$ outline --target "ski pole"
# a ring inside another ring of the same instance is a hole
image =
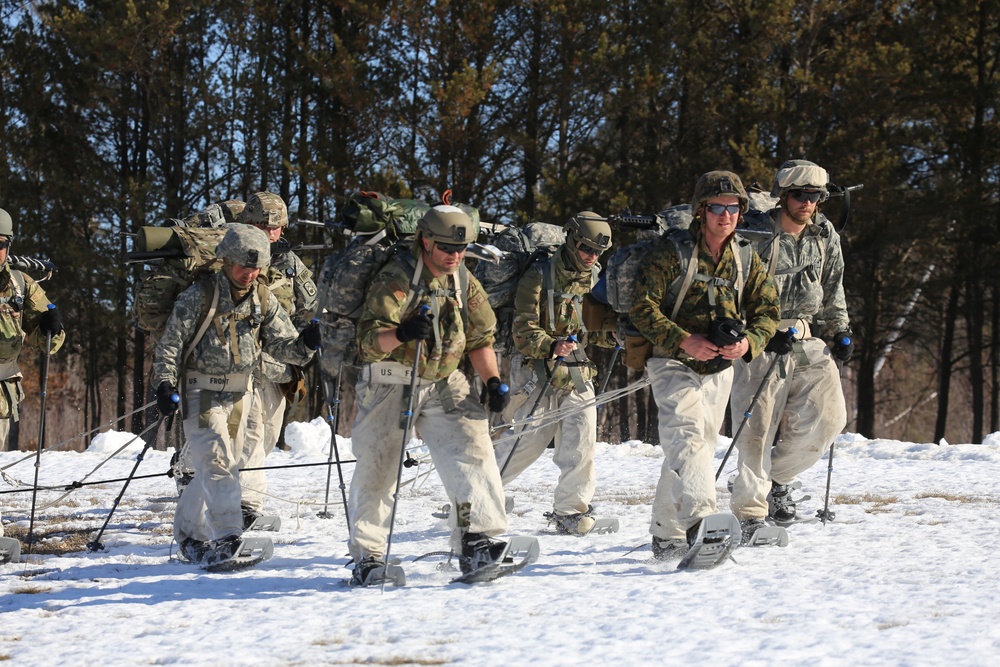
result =
[[[328,413],[327,417],[331,432],[331,447],[328,459],[326,489],[323,511],[319,512],[317,517],[327,519],[332,518],[332,514],[328,510],[329,497],[332,472],[331,462],[335,460],[338,473],[339,484],[345,513],[345,517],[349,530],[350,522],[346,490],[337,440],[337,434],[341,396],[341,387],[343,368],[343,361],[338,366],[337,377],[333,383],[333,396],[331,400],[328,380],[322,377],[321,370],[321,381]],[[316,352],[322,357],[322,349]]]
[[[828,521],[833,521],[835,517],[835,513],[829,510],[829,506],[832,476],[835,441],[830,443],[830,449],[828,457],[828,463],[827,478],[824,508],[817,511],[816,515],[824,525]],[[843,368],[843,364],[838,361],[838,370],[842,381]],[[840,341],[844,345],[850,344],[850,339],[845,337]]]
[[[548,391],[553,378],[558,370],[565,360],[565,356],[558,356],[552,369],[541,386],[539,393],[531,409],[525,418],[525,422],[532,421],[542,399]],[[519,433],[500,470],[501,477],[506,470],[519,444],[521,437],[521,433]],[[576,343],[577,341],[576,335],[570,335],[566,340]]]
[[[105,520],[102,526],[95,537],[86,544],[88,551],[92,552],[104,550],[104,546],[100,540],[132,479],[133,479],[138,468],[149,448],[154,444],[155,440],[151,439],[145,442],[141,452],[137,455],[135,463],[120,492],[114,501],[108,515]],[[175,403],[179,403],[180,399],[179,395],[175,393],[171,397]],[[161,416],[157,422],[156,427],[158,428],[165,418],[165,416]]]
[[[725,455],[715,475],[715,481],[719,479],[724,467],[734,448],[743,429],[752,415],[755,407],[764,388],[767,384],[779,359],[782,359],[785,355],[776,354],[768,367],[749,405]],[[798,331],[792,327],[787,330],[787,336],[792,339]]]
[[[600,395],[604,393],[609,382],[612,370],[622,349],[621,344],[616,341],[612,356],[606,368],[605,374],[597,394]]]
[[[384,592],[386,575],[388,571],[395,519],[399,496],[399,491],[402,481],[402,474],[407,452],[406,447],[409,440],[409,434],[413,424],[413,413],[415,408],[416,396],[420,378],[419,373],[419,367],[423,346],[423,339],[417,337],[409,387],[409,393],[405,410],[403,414],[405,422],[397,473],[396,487],[394,491],[386,549],[383,561],[383,574],[380,591]],[[431,308],[425,304],[420,309],[420,314],[425,315]]]
[[[37,443],[33,486],[28,534],[26,539],[28,544],[28,553],[31,555],[35,539],[33,533],[36,505],[41,452],[42,452],[45,434],[45,421],[48,372],[52,341],[52,332],[46,332],[46,344],[45,353],[42,360],[42,367],[40,391],[39,434]],[[50,303],[47,308],[52,311],[56,306]]]

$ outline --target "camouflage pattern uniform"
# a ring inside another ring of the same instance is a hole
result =
[[[468,352],[493,346],[496,318],[479,281],[470,275],[466,303],[467,321],[463,321],[462,307],[453,295],[410,294],[411,258],[407,252],[382,268],[370,285],[358,326],[358,352],[363,365],[356,387],[359,409],[353,426],[352,447],[357,462],[350,486],[349,511],[351,526],[349,549],[355,562],[384,555],[405,422],[401,415],[407,404],[410,381],[401,375],[412,370],[417,342],[408,342],[385,354],[378,343],[379,331],[397,327],[422,305],[437,302],[434,337],[424,342],[418,369],[420,380],[413,406],[413,422],[417,436],[427,445],[435,466],[452,501],[452,547],[460,551],[463,532],[481,533],[492,536],[504,532],[507,526],[501,482],[489,434],[486,410],[472,392],[468,378],[457,368]],[[421,271],[420,284],[431,290],[453,290],[457,274],[434,277],[425,266]]]
[[[249,415],[247,423],[245,462],[243,468],[263,468],[266,458],[274,449],[280,436],[286,405],[285,387],[293,388],[304,377],[297,365],[285,364],[264,351],[261,356],[262,379],[256,384],[255,401],[260,407]],[[290,318],[296,330],[300,331],[308,325],[316,310],[317,290],[310,271],[295,253],[290,251],[272,256],[272,263],[266,271],[262,270],[258,280],[266,285]],[[244,491],[243,504],[256,513],[261,511],[267,486],[265,470],[249,470],[240,476]]]
[[[787,484],[818,461],[846,424],[847,414],[838,368],[825,341],[850,328],[843,286],[844,260],[839,236],[829,221],[819,212],[798,236],[785,233],[779,224],[781,208],[769,211],[775,235],[774,240],[757,243],[756,249],[773,274],[780,300],[781,331],[794,326],[799,333],[792,352],[781,359],[759,397],[752,417],[745,425],[738,442],[738,474],[733,486],[731,506],[739,520],[768,517],[767,495],[772,483]],[[774,359],[775,353],[766,352],[751,361],[736,361],[731,403],[734,416],[744,414]],[[772,450],[771,445],[784,418],[781,438]]]
[[[592,270],[581,271],[570,263],[567,254],[577,252],[565,244],[552,258],[538,262],[522,276],[517,286],[514,307],[513,336],[518,352],[511,360],[511,384],[515,391],[505,415],[505,421],[522,422],[534,406],[555,363],[551,354],[554,342],[578,333],[578,345],[553,374],[549,389],[534,411],[533,420],[537,420],[550,410],[579,407],[593,401],[595,395],[594,380],[598,371],[583,351],[589,339],[583,328],[581,308],[569,299],[554,298],[554,330],[550,330],[548,299],[544,274],[554,270],[553,293],[582,296],[591,292]],[[554,494],[553,513],[565,516],[589,512],[596,485],[594,463],[597,417],[596,404],[573,412],[562,420],[521,436],[511,457],[512,439],[496,447],[497,461],[503,471],[503,484],[508,484],[540,457],[551,440],[556,441],[553,460],[561,472]],[[605,337],[594,336],[594,343],[603,346],[610,345]],[[616,317],[606,322],[608,330],[615,330]]]
[[[676,248],[669,240],[662,240],[648,255],[646,266],[637,283],[634,304],[629,314],[632,323],[653,345],[653,355],[645,364],[658,410],[660,440],[665,456],[653,506],[650,533],[660,541],[681,542],[686,541],[686,532],[706,516],[717,513],[716,496],[712,462],[732,381],[732,367],[709,374],[710,364],[689,358],[679,346],[689,334],[708,334],[710,322],[715,318],[744,319],[750,358],[758,356],[775,331],[778,320],[778,300],[772,281],[760,259],[754,253],[741,298],[745,319],[737,306],[733,287],[715,286],[716,307],[709,304],[709,283],[695,281],[685,295],[675,320],[670,320],[661,307],[669,286],[681,272]],[[717,265],[702,241],[700,218],[695,218],[690,228],[697,250],[698,273],[736,282],[738,258],[734,242],[727,242]]]
[[[312,354],[297,338],[297,332],[275,296],[270,294],[266,308],[261,309],[255,288],[237,304],[232,301],[229,279],[223,270],[189,287],[179,297],[156,349],[152,373],[154,387],[166,382],[181,389],[185,417],[183,425],[195,471],[195,477],[178,501],[174,525],[175,539],[180,543],[187,538],[207,542],[241,534],[243,529],[239,472],[247,414],[252,408],[252,376],[260,361],[261,347],[277,359],[300,364],[306,363]],[[218,289],[219,301],[213,322],[185,362],[183,357],[204,314],[204,291]],[[220,392],[207,388],[216,385],[224,387]],[[226,375],[230,382],[221,382]]]
[[[9,263],[5,262],[0,269],[0,451],[6,451],[12,421],[19,421],[18,404],[25,398],[21,383],[22,376],[18,363],[18,358],[24,343],[43,351],[46,346],[46,336],[39,330],[39,316],[47,310],[50,303],[41,287],[29,276],[20,272],[24,282],[24,290],[20,295],[23,305],[18,307],[15,293],[22,291],[14,278]],[[64,343],[66,335],[63,331],[52,337],[51,352],[56,353]]]

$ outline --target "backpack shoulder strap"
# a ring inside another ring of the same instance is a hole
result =
[[[11,268],[10,271],[15,288],[14,292],[15,296],[19,296],[23,298],[26,294],[26,282],[23,273],[19,270]]]
[[[262,321],[266,318],[271,292],[270,288],[261,281],[257,281],[256,292],[260,304],[261,316]]]
[[[667,237],[677,251],[680,269],[680,273],[669,286],[664,305],[671,308],[670,320],[675,320],[681,304],[695,277],[698,262],[692,261],[694,240],[688,229],[678,229],[668,233]]]
[[[185,350],[182,358],[181,367],[185,365],[188,359],[197,345],[206,333],[213,320],[218,307],[219,295],[219,290],[217,281],[202,280],[198,282],[202,295],[202,300],[201,317],[196,332],[191,341]]]

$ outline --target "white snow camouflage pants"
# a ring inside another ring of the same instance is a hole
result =
[[[550,441],[555,440],[553,461],[561,472],[555,489],[553,508],[556,514],[568,515],[587,511],[596,489],[596,477],[594,464],[597,414],[596,406],[592,405],[544,427],[524,434],[517,442],[516,448],[508,461],[515,439],[511,437],[496,447],[497,463],[501,470],[506,466],[501,478],[505,486],[518,476],[542,455]],[[551,388],[548,393],[539,403],[533,415],[532,423],[543,420],[546,412],[557,409],[571,409],[594,399],[595,394],[592,382],[586,382],[586,392]],[[521,422],[527,417],[543,388],[541,382],[510,415],[515,422]]]
[[[262,381],[254,391],[254,408],[247,417],[242,468],[259,468],[264,466],[266,457],[274,450],[279,437],[286,404],[286,400],[279,383],[267,381]],[[242,503],[258,511],[262,511],[267,485],[265,470],[247,470],[240,475],[243,492]]]
[[[461,550],[461,535],[466,531],[494,536],[506,531],[507,525],[501,481],[488,430],[487,413],[476,397],[471,395],[469,382],[462,373],[454,371],[446,381],[454,408],[448,409],[434,384],[418,386],[414,400],[413,421],[416,433],[426,446],[452,504],[450,523],[452,527],[451,548]],[[349,549],[356,562],[368,556],[382,557],[384,553],[404,434],[401,421],[405,409],[404,392],[408,385],[380,384],[370,383],[363,378],[357,383],[358,409],[352,432],[352,450],[357,461],[350,485],[349,502],[351,525]]]
[[[650,533],[659,539],[685,541],[687,530],[705,516],[718,513],[713,463],[732,380],[732,368],[710,375],[701,375],[677,360],[653,357],[646,361],[646,370],[651,382],[652,393],[658,409],[658,430],[664,458],[653,504]]]
[[[817,338],[809,338],[795,344],[793,351],[778,361],[736,443],[738,454],[738,474],[733,486],[731,506],[733,512],[739,519],[764,518],[768,515],[767,495],[773,482],[787,484],[818,461],[845,426],[847,419],[846,406],[837,365],[824,341]],[[731,403],[735,432],[743,417],[775,356],[766,352],[749,363],[736,361]],[[772,449],[771,445],[784,418],[780,441]]]
[[[253,393],[238,394],[197,390],[187,390],[186,395],[184,429],[186,444],[194,471],[194,478],[181,495],[177,505],[174,523],[174,536],[178,543],[188,537],[201,541],[209,541],[242,534],[241,488],[238,470],[243,449],[244,430],[248,411],[253,409]]]

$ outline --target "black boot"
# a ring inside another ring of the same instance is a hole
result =
[[[796,505],[791,496],[792,490],[791,485],[783,485],[772,482],[772,488],[768,497],[769,517],[779,523],[787,523],[795,520],[796,516]]]
[[[255,521],[263,515],[248,505],[241,505],[243,520],[243,529],[248,530],[252,526]]]
[[[462,541],[462,554],[460,560],[460,568],[463,573],[468,573],[494,563],[502,556],[506,549],[506,542],[493,539],[481,533],[470,533],[463,534]]]

